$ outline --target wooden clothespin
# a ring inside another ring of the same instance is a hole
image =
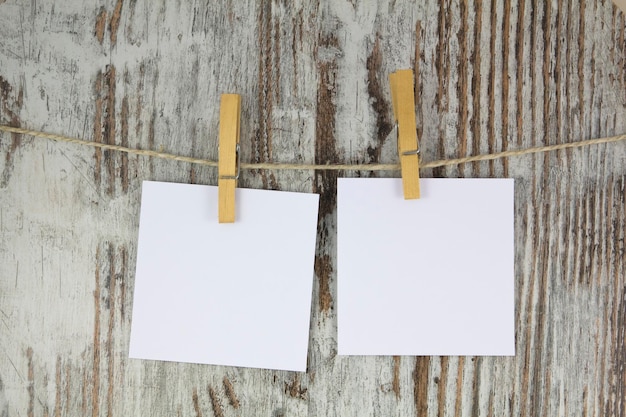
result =
[[[420,199],[419,169],[419,146],[417,140],[415,109],[413,74],[413,70],[399,70],[389,75],[394,115],[398,129],[398,150],[401,167],[401,172],[404,196],[405,199]]]
[[[235,190],[239,173],[239,150],[240,128],[241,96],[237,94],[222,94],[221,98],[219,127],[218,176],[218,211],[219,223],[234,223],[235,219]]]

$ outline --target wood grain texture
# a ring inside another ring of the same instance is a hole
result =
[[[128,415],[181,416],[389,416],[626,416],[626,145],[616,144],[422,171],[422,177],[515,177],[516,356],[512,358],[477,357],[340,357],[336,349],[336,177],[373,175],[369,172],[255,171],[241,173],[240,187],[320,193],[320,203],[308,370],[302,373],[132,360],[127,358],[130,327],[141,180],[217,184],[216,170],[4,134],[0,137],[0,416],[124,416]],[[396,162],[396,138],[386,139],[394,124],[387,75],[401,67],[415,70],[416,113],[422,157],[425,161],[624,133],[626,129],[626,53],[624,13],[610,1],[471,0],[354,2],[345,0],[172,2],[140,0],[33,2],[0,0],[0,122],[97,141],[216,159],[220,93],[242,93],[241,140],[242,161],[322,163]]]

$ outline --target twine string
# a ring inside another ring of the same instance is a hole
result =
[[[94,147],[106,150],[111,150],[130,154],[177,161],[213,167],[218,167],[218,161],[189,157],[151,150],[135,149],[111,144],[89,141],[38,131],[3,125],[0,125],[0,131],[31,136],[56,141]],[[577,148],[606,143],[612,143],[626,140],[626,134],[622,135],[580,141],[512,150],[452,159],[437,160],[420,164],[420,168],[431,168],[456,165],[473,162],[493,160],[512,157],[553,151],[565,149]],[[400,170],[400,164],[303,164],[281,163],[240,163],[240,169],[272,170],[306,170],[357,171],[395,171]]]

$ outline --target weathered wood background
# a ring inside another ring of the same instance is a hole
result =
[[[141,180],[216,184],[216,170],[2,133],[0,139],[0,416],[253,416],[528,416],[626,416],[626,145],[622,143],[425,171],[424,176],[513,177],[516,181],[516,356],[511,358],[471,357],[338,357],[336,351],[336,174],[310,171],[243,173],[242,187],[321,193],[308,370],[302,373],[132,360],[127,359],[130,326]],[[215,159],[219,95],[223,92],[243,93],[242,160],[316,163],[396,162],[394,139],[385,140],[393,124],[387,74],[407,66],[416,70],[417,114],[424,160],[429,160],[620,134],[626,132],[626,51],[624,14],[608,0],[433,1],[392,0],[356,2],[342,0],[296,1],[225,1],[79,0],[59,2],[0,0],[0,122],[98,141]],[[373,175],[367,172],[341,172],[340,176]]]

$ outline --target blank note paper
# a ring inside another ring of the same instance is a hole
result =
[[[236,222],[232,224],[218,224],[217,187],[153,182],[143,182],[133,310],[129,356],[133,358],[299,371],[306,371],[318,205],[318,195],[286,192],[243,189],[236,189]]]
[[[424,179],[420,180],[422,195],[420,200],[403,200],[401,179],[338,179],[338,352],[343,355],[514,355],[514,264],[513,179]]]

